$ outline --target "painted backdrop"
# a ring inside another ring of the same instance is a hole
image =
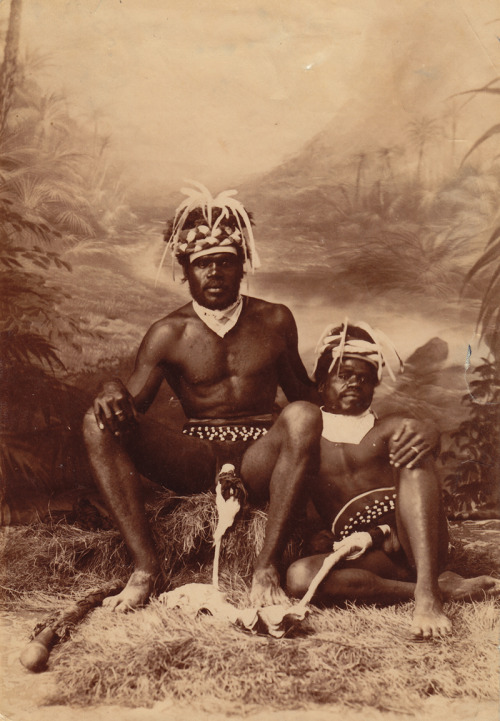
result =
[[[232,186],[253,214],[262,268],[247,280],[248,293],[289,304],[297,319],[302,357],[311,368],[315,342],[328,321],[365,320],[387,332],[409,363],[405,377],[379,390],[379,409],[407,408],[418,416],[435,418],[443,433],[442,476],[452,513],[490,504],[498,467],[495,451],[498,341],[493,332],[497,314],[500,175],[498,149],[500,14],[494,0],[407,0],[362,0],[222,1],[36,0],[2,0],[0,10],[3,45],[1,129],[3,150],[0,189],[4,301],[2,403],[5,479],[2,506],[4,523],[25,518],[28,510],[67,505],[89,480],[79,441],[80,418],[101,378],[111,373],[126,376],[143,333],[152,322],[187,299],[186,287],[172,277],[168,262],[155,286],[164,222],[179,201],[184,178],[203,182],[215,193]],[[179,406],[166,389],[154,412],[180,420]]]

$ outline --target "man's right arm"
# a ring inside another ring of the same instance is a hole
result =
[[[165,359],[165,351],[169,344],[169,326],[154,324],[144,338],[139,348],[136,358],[133,372],[126,385],[119,379],[108,380],[103,384],[93,404],[94,412],[98,426],[102,429],[107,427],[114,433],[118,435],[121,429],[137,420],[137,412],[145,413],[152,403],[157,394],[163,379],[163,374],[160,367],[160,362]]]

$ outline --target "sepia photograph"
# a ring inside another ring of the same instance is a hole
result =
[[[0,0],[0,717],[13,721],[331,721],[497,721],[500,709],[498,657],[500,565],[500,6],[488,0]]]

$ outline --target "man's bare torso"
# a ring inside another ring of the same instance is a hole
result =
[[[395,471],[389,462],[389,441],[397,422],[396,416],[376,422],[374,427],[364,437],[359,444],[335,443],[321,438],[321,461],[318,479],[312,494],[317,509],[325,523],[330,524],[338,512],[349,500],[362,493],[375,488],[394,485],[394,475]]]
[[[271,413],[275,399],[282,359],[286,353],[286,325],[282,307],[256,298],[244,297],[244,306],[237,324],[222,338],[208,328],[194,312],[190,302],[154,325],[150,334],[157,358],[157,365],[179,399],[188,417],[212,419],[237,419],[259,414]]]

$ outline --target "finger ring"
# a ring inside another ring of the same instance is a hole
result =
[[[126,414],[122,411],[119,411],[115,413],[116,417],[121,417],[125,415]]]

